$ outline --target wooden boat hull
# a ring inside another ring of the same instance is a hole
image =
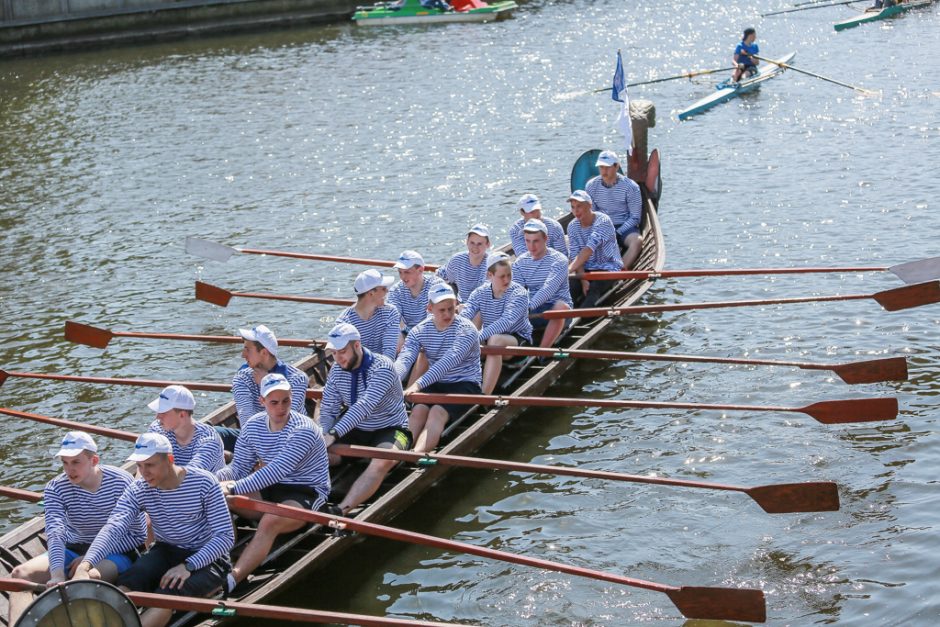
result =
[[[925,6],[931,4],[933,0],[922,0],[890,6],[877,11],[867,11],[863,14],[838,22],[833,25],[835,31],[839,31],[853,28],[862,24],[882,20],[902,13],[912,9]]]
[[[494,21],[509,16],[514,9],[518,6],[514,0],[504,0],[499,2],[495,2],[483,7],[460,11],[445,12],[438,9],[428,9],[419,6],[413,9],[409,4],[397,11],[393,11],[387,8],[385,4],[379,4],[357,10],[352,19],[360,26],[402,25]]]
[[[718,85],[716,92],[697,101],[679,113],[677,118],[681,121],[704,112],[722,103],[759,88],[763,82],[770,80],[781,73],[786,69],[768,62],[757,75],[752,78],[743,80],[736,86],[721,87],[724,83]],[[786,64],[796,56],[794,51],[775,61]]]

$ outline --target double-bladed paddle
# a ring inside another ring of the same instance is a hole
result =
[[[355,300],[323,297],[317,297],[249,292],[234,292],[196,280],[195,287],[195,293],[196,299],[211,303],[223,307],[227,307],[232,297],[272,300],[278,300],[307,303],[347,306],[355,304]]]

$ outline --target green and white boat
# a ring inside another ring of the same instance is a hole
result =
[[[382,2],[366,7],[359,7],[352,18],[358,25],[404,25],[411,24],[494,21],[507,16],[518,6],[514,0],[502,0],[490,3],[479,0],[451,0],[450,4],[452,8],[448,10],[426,6],[419,0],[403,0],[399,2]]]
[[[899,14],[915,8],[927,6],[933,2],[933,0],[914,0],[879,9],[869,9],[861,14],[834,24],[834,30],[839,31],[855,27],[865,23],[882,20]]]

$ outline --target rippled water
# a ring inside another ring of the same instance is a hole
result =
[[[336,308],[235,299],[226,310],[193,299],[194,278],[230,289],[348,297],[358,268],[242,255],[223,265],[187,257],[181,245],[188,234],[239,245],[388,258],[410,247],[437,261],[459,249],[466,226],[482,219],[502,233],[516,217],[514,201],[533,190],[560,214],[571,165],[585,148],[619,145],[613,127],[616,105],[590,90],[608,84],[617,47],[633,81],[726,64],[741,25],[756,24],[763,52],[772,57],[796,49],[799,67],[882,92],[873,99],[792,71],[750,95],[680,124],[673,114],[711,89],[711,80],[670,82],[632,89],[632,97],[653,99],[660,113],[649,142],[663,152],[665,189],[661,210],[670,267],[887,264],[936,255],[940,92],[932,54],[939,53],[937,7],[837,34],[830,23],[852,14],[846,6],[760,20],[767,3],[526,1],[513,19],[496,24],[371,30],[342,25],[0,63],[0,227],[2,367],[13,370],[226,381],[240,361],[233,348],[116,339],[106,352],[64,343],[61,324],[69,318],[120,330],[231,334],[238,326],[267,321],[282,338],[323,335]],[[840,483],[841,512],[769,516],[743,495],[461,470],[397,522],[407,528],[667,583],[759,587],[767,592],[770,623],[925,624],[936,622],[938,499],[935,487],[938,307],[886,314],[872,301],[855,302],[653,315],[618,321],[602,348],[832,361],[907,354],[912,368],[909,382],[851,387],[822,371],[641,363],[581,364],[552,394],[802,406],[816,400],[895,395],[903,413],[894,423],[826,427],[800,414],[573,410],[529,411],[481,453],[490,456],[750,485],[827,479]],[[368,541],[283,601],[330,609],[507,625],[679,624],[681,619],[665,596],[441,552]],[[129,429],[144,428],[152,391],[9,379],[0,392],[4,406]],[[877,291],[898,285],[890,275],[850,275],[661,281],[647,302],[695,301]],[[1,483],[38,490],[55,472],[48,455],[58,431],[6,418]],[[6,529],[36,513],[32,506],[1,502]],[[106,461],[118,462],[127,445],[102,441]],[[205,411],[226,399],[209,393],[197,401]]]

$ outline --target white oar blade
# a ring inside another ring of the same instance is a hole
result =
[[[940,257],[936,257],[909,262],[892,266],[888,270],[894,274],[904,282],[908,284],[915,284],[940,279]]]
[[[185,244],[186,252],[198,256],[225,263],[234,253],[239,252],[237,249],[217,243],[193,237],[187,237]]]

